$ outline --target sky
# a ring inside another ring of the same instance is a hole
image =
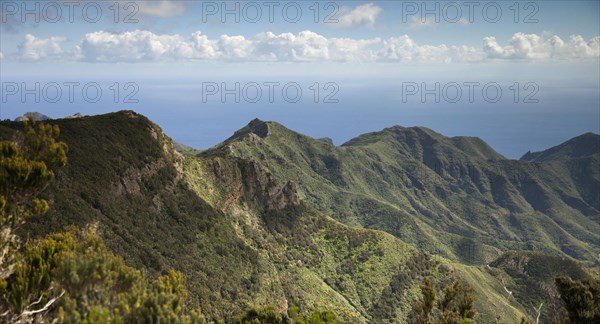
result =
[[[202,149],[213,146],[256,117],[277,121],[288,127],[314,137],[330,137],[339,145],[359,134],[395,125],[426,126],[448,136],[480,136],[506,157],[519,158],[524,152],[544,149],[586,132],[600,133],[600,1],[181,1],[171,0],[149,1],[0,1],[0,105],[0,119],[11,119],[33,110],[58,118],[79,112],[90,115],[130,108],[148,116],[177,141]]]

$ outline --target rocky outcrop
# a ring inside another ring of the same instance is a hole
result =
[[[153,125],[149,125],[148,130],[152,138],[156,141],[158,146],[162,148],[163,153],[163,157],[139,167],[132,167],[126,170],[118,182],[113,185],[116,192],[120,194],[140,194],[142,181],[146,178],[154,176],[162,169],[168,167],[173,167],[176,172],[176,176],[173,182],[167,186],[170,191],[183,175],[183,164],[184,156],[174,148],[172,140],[157,126]],[[130,112],[126,112],[129,118],[137,118],[137,114]]]
[[[144,178],[150,177],[156,175],[159,171],[161,169],[167,166],[165,160],[161,159],[147,164],[143,167],[139,169],[135,168],[131,168],[125,171],[124,175],[118,183],[114,184],[115,191],[120,194],[132,194],[136,195],[141,193],[141,188],[140,186]]]
[[[290,181],[280,184],[264,165],[259,162],[233,158],[231,161],[216,159],[212,162],[212,172],[216,180],[225,191],[225,198],[222,202],[223,206],[218,207],[225,211],[233,204],[239,201],[253,203],[259,206],[263,206],[267,209],[274,209],[279,210],[291,206],[300,205],[300,200],[296,183]]]
[[[243,183],[247,199],[254,201],[265,203],[268,209],[282,209],[289,205],[298,205],[300,201],[296,184],[290,180],[283,185],[279,185],[272,174],[267,171],[260,163],[252,161],[243,161],[240,166],[242,174]]]

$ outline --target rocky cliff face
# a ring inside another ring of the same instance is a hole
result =
[[[297,185],[293,182],[289,181],[282,185],[277,184],[274,176],[270,173],[258,162],[251,161],[246,163],[241,163],[241,172],[244,183],[245,193],[248,198],[258,203],[263,203],[269,209],[283,209],[289,206],[296,206],[300,204]]]

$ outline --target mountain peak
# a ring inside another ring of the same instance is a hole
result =
[[[466,137],[462,136],[454,137],[448,137],[426,127],[418,126],[409,127],[393,126],[384,129],[378,132],[374,132],[361,135],[343,144],[342,146],[362,146],[375,144],[380,145],[382,144],[396,147],[398,145],[410,155],[420,156],[422,149],[431,149],[445,156],[453,156],[466,155],[484,160],[503,160],[506,158],[498,153],[483,140],[476,137]]]
[[[371,144],[391,139],[395,141],[406,138],[407,136],[412,137],[438,139],[444,136],[428,128],[419,126],[407,127],[396,125],[395,126],[387,127],[380,131],[372,132],[360,135],[343,144],[342,146],[358,146]]]
[[[542,151],[534,152],[530,151],[523,155],[520,160],[535,162],[547,162],[556,160],[586,157],[600,153],[600,135],[590,132],[588,132],[581,135],[577,136],[558,145]]]
[[[38,112],[28,112],[21,116],[16,118],[15,121],[20,122],[26,121],[30,118],[31,118],[35,121],[42,121],[51,119],[52,118],[48,116]]]
[[[254,135],[260,138],[265,138],[271,134],[269,126],[270,122],[266,122],[259,119],[255,118],[242,128],[238,130],[229,138],[224,142],[228,142],[237,139],[245,137]]]
[[[256,118],[252,120],[248,123],[248,126],[252,127],[260,125],[267,123],[267,122],[262,120],[258,118]]]

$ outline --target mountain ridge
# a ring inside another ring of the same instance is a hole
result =
[[[586,157],[587,165],[555,164],[538,174],[521,166],[530,162],[471,160],[462,149],[433,145],[408,152],[406,146],[385,142],[365,147],[337,147],[292,131],[285,131],[280,124],[256,121],[246,130],[208,151],[177,153],[170,138],[148,118],[131,111],[47,122],[61,127],[60,139],[69,144],[69,165],[57,173],[57,181],[43,194],[53,205],[47,216],[33,218],[21,229],[22,237],[35,237],[69,227],[96,224],[110,249],[124,258],[128,264],[158,275],[173,267],[185,274],[193,305],[198,305],[209,320],[231,322],[246,309],[273,305],[283,313],[296,305],[304,314],[318,308],[330,309],[347,322],[410,322],[410,309],[423,278],[429,275],[441,282],[455,275],[474,287],[481,322],[494,321],[494,312],[503,312],[506,322],[518,322],[542,296],[506,298],[504,280],[510,289],[518,282],[534,285],[549,279],[538,274],[522,278],[510,268],[513,260],[546,260],[542,257],[512,252],[525,248],[551,257],[557,274],[575,273],[587,276],[597,238],[591,234],[597,209],[585,201],[593,202],[597,175],[583,176],[581,168],[591,168],[594,160]],[[10,139],[23,123],[1,122],[0,138]],[[556,175],[564,182],[562,192],[549,190]],[[574,213],[572,219],[557,212],[544,214],[544,208],[556,208]],[[531,175],[531,179],[513,179],[511,167]],[[577,208],[590,207],[590,216],[581,215]],[[584,199],[574,190],[589,191],[589,197]],[[583,190],[579,183],[585,179],[590,188]],[[573,207],[566,207],[561,193]],[[455,160],[443,156],[448,150]],[[556,236],[556,240],[542,240],[548,236]],[[473,162],[473,170],[463,167]],[[446,138],[437,141],[448,145]]]
[[[600,152],[600,135],[590,132],[588,132],[570,139],[560,144],[544,150],[536,152],[528,152],[520,158],[520,160],[544,163],[564,159],[582,158],[589,157]]]
[[[361,134],[350,139],[340,145],[333,145],[339,147],[373,144],[382,141],[393,139],[400,140],[397,135],[411,132],[421,137],[426,137],[430,140],[436,141],[442,138],[452,142],[467,154],[478,156],[483,159],[500,160],[519,160],[533,162],[542,162],[547,158],[541,157],[558,150],[575,145],[589,148],[569,157],[587,157],[600,151],[600,135],[592,132],[587,132],[541,151],[533,152],[529,151],[520,158],[516,159],[509,159],[499,153],[491,146],[481,138],[476,136],[446,136],[427,127],[421,126],[415,126],[407,127],[399,125],[394,125],[380,130]],[[255,118],[238,130],[231,136],[222,142],[215,145],[213,148],[242,136],[252,133],[263,139],[270,134],[268,130],[270,125],[293,133],[297,135],[313,138],[313,137],[294,131],[275,121],[263,120]],[[262,126],[265,129],[259,130]],[[585,145],[591,143],[595,145]],[[331,144],[330,140],[326,141]]]
[[[413,232],[431,238],[438,235],[425,234],[430,230],[422,227],[435,226],[431,218],[440,219],[456,232],[471,233],[476,227],[475,234],[487,236],[491,225],[481,218],[470,216],[476,211],[493,214],[494,222],[500,222],[501,226],[493,225],[495,236],[511,240],[522,235],[523,227],[519,223],[530,223],[533,215],[540,214],[549,219],[561,219],[558,223],[554,220],[552,227],[577,229],[575,237],[598,244],[600,240],[590,229],[600,229],[597,222],[599,206],[598,190],[599,178],[597,174],[585,180],[581,172],[592,172],[593,161],[588,161],[583,169],[572,169],[565,165],[548,167],[517,160],[509,160],[496,152],[481,139],[466,137],[446,137],[426,128],[393,126],[381,131],[362,135],[340,146],[331,146],[312,138],[288,129],[278,123],[255,120],[224,142],[200,154],[205,157],[217,153],[263,161],[272,173],[281,179],[292,179],[299,184],[302,197],[307,198],[322,211],[352,224],[387,231],[402,238],[404,234],[392,228],[418,215],[426,224],[414,223]],[[375,224],[372,219],[360,221],[360,205],[374,203],[385,210],[393,224]],[[340,208],[337,202],[362,201],[353,207]],[[431,180],[441,181],[442,186],[433,186]],[[572,221],[562,216],[574,212]],[[563,189],[557,182],[572,183]],[[593,258],[594,253],[588,250],[586,258]],[[429,207],[423,206],[423,201],[428,201]],[[572,178],[580,179],[573,183]],[[523,247],[530,243],[522,242]],[[585,244],[579,246],[586,250]]]

